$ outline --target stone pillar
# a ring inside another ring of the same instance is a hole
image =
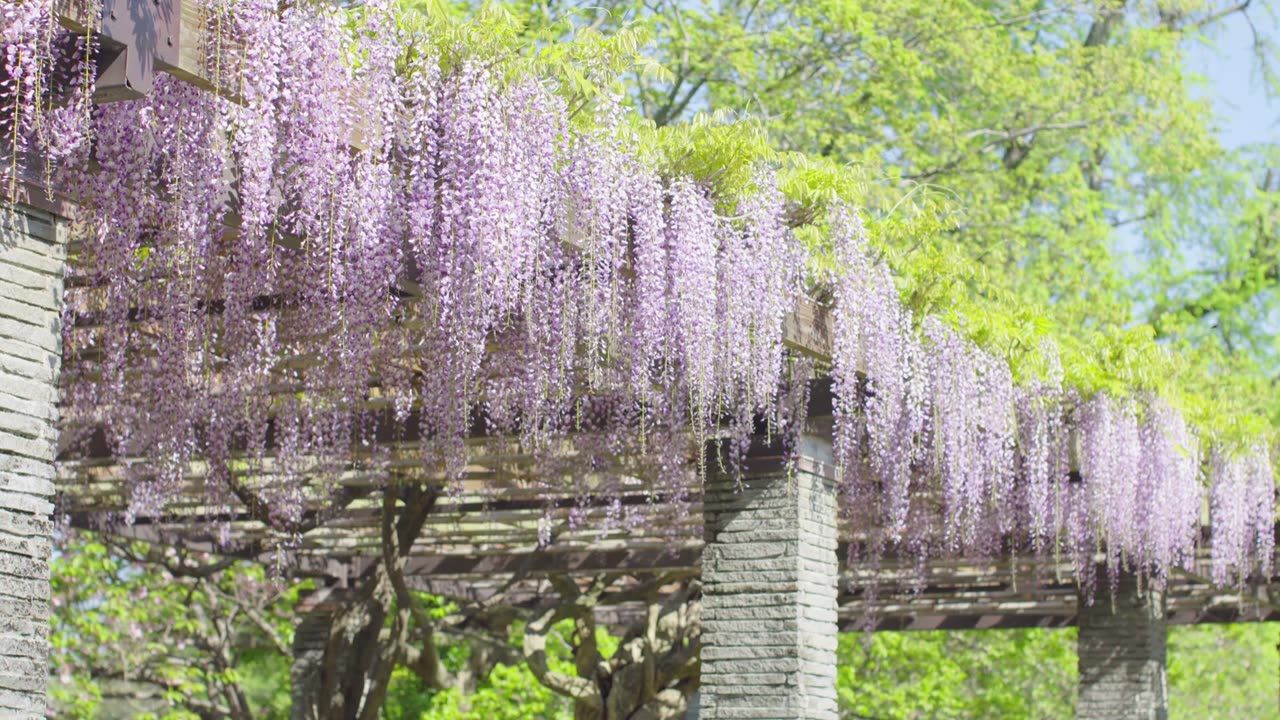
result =
[[[836,689],[837,601],[838,574],[835,497],[829,441],[805,435],[797,468],[789,475],[776,447],[751,454],[741,488],[733,478],[709,476],[704,489],[705,547],[702,558],[702,607],[700,717],[706,719],[834,720],[838,717]]]
[[[1168,720],[1165,608],[1163,595],[1145,587],[1140,593],[1137,580],[1131,573],[1122,575],[1116,594],[1112,597],[1104,569],[1099,571],[1099,586],[1092,606],[1085,605],[1082,596],[1078,616],[1079,694],[1077,716],[1080,720]]]
[[[697,690],[689,697],[685,715],[685,720],[698,720],[701,713],[701,703],[700,690]]]
[[[57,388],[61,357],[61,323],[67,225],[52,216],[30,208],[0,205],[0,717],[45,717],[49,661],[48,633],[50,608],[49,562],[52,548],[51,500],[54,490],[54,462],[57,450]]]
[[[315,720],[322,715],[319,703],[324,683],[325,658],[336,608],[334,601],[338,593],[329,588],[322,588],[303,598],[298,607],[299,621],[294,633],[292,662],[290,674],[291,686],[291,705],[290,720]]]

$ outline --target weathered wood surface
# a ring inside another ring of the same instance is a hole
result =
[[[152,72],[164,72],[203,89],[231,98],[238,97],[241,77],[239,48],[232,41],[226,19],[208,11],[202,4],[185,0],[138,2],[134,0],[60,0],[56,6],[57,20],[62,27],[77,33],[103,33],[105,22],[110,22],[111,14],[139,25],[145,45],[132,50],[145,56],[135,59]],[[149,37],[147,30],[157,27],[177,30],[177,37]],[[105,99],[127,99],[134,95],[122,95]]]
[[[832,360],[833,336],[833,320],[830,307],[808,297],[800,297],[793,312],[787,316],[784,323],[783,344],[790,350],[813,359],[822,367],[830,367]]]

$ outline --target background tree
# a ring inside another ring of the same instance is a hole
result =
[[[1076,678],[1075,630],[1030,630],[890,632],[871,634],[845,634],[840,637],[838,678],[842,717],[848,720],[871,718],[1029,718],[1069,720],[1074,717]]]
[[[280,591],[258,568],[238,563],[224,567],[136,546],[124,548],[84,538],[66,544],[55,566],[53,689],[59,718],[173,718],[234,717],[226,693],[243,699],[253,719],[282,720],[289,717],[289,646],[296,618],[293,604],[302,586]],[[1074,711],[1075,669],[1074,630],[849,633],[840,636],[838,687],[843,717],[850,719],[1011,717],[1070,718]],[[473,672],[472,681],[438,690],[403,662],[393,672],[380,717],[388,719],[571,720],[575,701],[544,684],[530,665],[519,660],[525,646],[526,622],[518,619],[502,628],[469,626],[466,633],[441,633],[436,645],[443,671],[459,678]],[[1274,624],[1178,626],[1170,630],[1170,717],[1210,720],[1273,716],[1277,661]],[[541,629],[547,675],[594,678],[605,689],[610,678],[590,668],[582,675],[576,658],[587,644],[611,668],[644,668],[625,647],[642,639],[643,632],[595,626],[593,643],[585,644],[573,617]],[[448,599],[419,595],[418,600],[440,622],[458,611]],[[512,663],[475,662],[495,642],[504,643]],[[262,613],[263,603],[245,601],[253,597],[268,598],[270,635],[245,613]],[[573,611],[555,606],[527,617]],[[218,669],[229,654],[235,666]],[[211,607],[206,592],[219,597]],[[166,567],[182,567],[177,576]]]
[[[699,684],[700,590],[698,582],[675,576],[636,579],[635,586],[610,589],[622,577],[610,574],[597,576],[583,586],[569,577],[551,577],[559,600],[555,606],[542,612],[525,627],[522,645],[525,662],[541,684],[574,701],[576,720],[591,720],[595,718],[631,718],[653,720],[675,720],[684,716],[688,699]],[[602,652],[595,613],[599,606],[642,601],[644,612],[643,622],[634,622],[609,653]],[[550,669],[547,657],[547,635],[559,621],[572,621],[573,673]]]
[[[904,199],[930,195],[954,210],[949,228],[933,237],[902,237],[887,259],[901,271],[933,250],[973,263],[972,292],[999,293],[1044,310],[1055,322],[1088,331],[1109,326],[1136,327],[1150,322],[1154,335],[1175,343],[1201,369],[1198,390],[1239,398],[1241,409],[1277,416],[1268,394],[1280,373],[1276,350],[1275,147],[1225,148],[1215,134],[1220,124],[1187,64],[1188,50],[1211,39],[1226,21],[1240,16],[1252,27],[1257,69],[1274,88],[1276,9],[1273,3],[1208,0],[1019,0],[932,2],[720,0],[694,3],[659,0],[570,1],[524,0],[513,3],[535,38],[561,37],[593,29],[640,25],[655,37],[646,50],[665,74],[641,64],[628,80],[636,108],[660,127],[680,123],[708,110],[749,117],[761,124],[775,146],[857,166],[886,181],[865,199],[874,213],[901,212]]]
[[[297,589],[270,581],[260,566],[111,539],[107,536],[75,535],[67,537],[52,565],[52,695],[62,717],[99,717],[228,718],[246,720],[288,708],[288,688],[258,680],[287,670],[293,619],[291,614]]]

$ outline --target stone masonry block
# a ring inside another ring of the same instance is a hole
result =
[[[796,720],[837,720],[835,673],[837,572],[835,492],[829,480],[801,473],[791,478],[781,474],[748,477],[741,485],[730,479],[709,477],[705,491],[703,584],[700,718]],[[802,447],[823,447],[820,441]]]

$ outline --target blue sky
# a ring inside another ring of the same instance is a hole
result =
[[[1219,136],[1224,145],[1234,148],[1256,143],[1280,143],[1280,102],[1270,97],[1259,69],[1254,47],[1254,35],[1247,18],[1238,14],[1231,17],[1203,43],[1196,43],[1190,49],[1189,70],[1205,77],[1205,86],[1199,91],[1211,98],[1217,118]],[[1280,39],[1280,19],[1264,8],[1254,14],[1254,27],[1264,35]],[[1274,326],[1280,322],[1280,317],[1273,316],[1269,323]]]
[[[1257,142],[1280,140],[1280,103],[1268,99],[1253,48],[1253,34],[1245,17],[1237,14],[1225,20],[1223,25],[1210,36],[1207,43],[1195,43],[1191,49],[1188,69],[1207,78],[1206,93],[1211,96],[1219,119],[1221,140],[1231,148]],[[1280,35],[1275,18],[1262,11],[1254,13],[1254,23],[1263,34]]]
[[[1219,137],[1225,146],[1232,148],[1263,142],[1280,143],[1280,102],[1269,97],[1254,48],[1254,36],[1246,17],[1238,13],[1221,21],[1206,38],[1191,41],[1188,46],[1187,70],[1202,77],[1201,86],[1192,89],[1193,95],[1210,97],[1214,108]],[[1122,270],[1130,275],[1140,274],[1146,261],[1139,256],[1141,245],[1140,228],[1133,226],[1118,230],[1118,248],[1124,257],[1121,262]],[[1254,26],[1264,35],[1280,40],[1280,28],[1277,21],[1264,7],[1253,11]],[[1194,264],[1197,253],[1192,250],[1188,259]]]

